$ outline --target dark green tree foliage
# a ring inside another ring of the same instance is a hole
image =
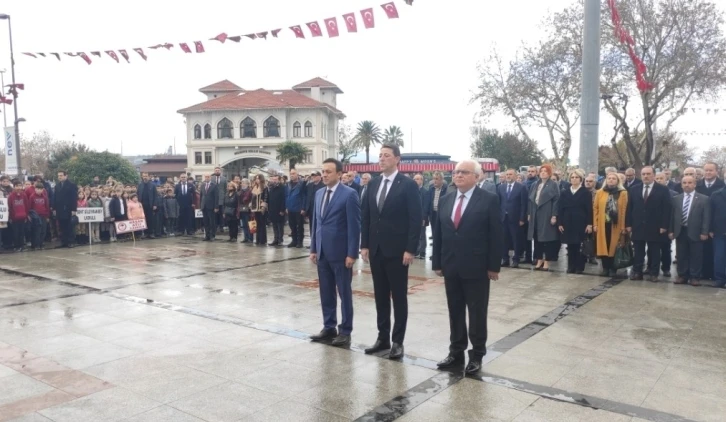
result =
[[[48,161],[47,170],[47,177],[55,179],[56,175],[59,170],[66,170],[64,166],[71,158],[76,157],[80,154],[89,152],[90,150],[86,145],[72,141],[57,141],[52,147],[51,157]]]
[[[296,164],[305,162],[307,155],[312,151],[300,143],[290,140],[288,140],[279,145],[276,151],[277,155],[276,159],[282,164],[289,160],[290,169],[295,169]]]
[[[472,130],[472,140],[470,146],[472,157],[479,157],[496,158],[503,168],[517,168],[524,165],[538,165],[542,163],[542,152],[537,146],[536,142],[530,139],[518,136],[516,134],[506,131],[500,134],[497,130],[480,127],[474,127]]]
[[[116,180],[125,184],[136,184],[140,179],[139,174],[130,162],[122,157],[121,155],[108,152],[101,152],[89,151],[76,154],[62,164],[61,169],[67,171],[70,179],[78,185],[86,185],[90,184],[95,176],[99,176],[101,180],[106,180],[109,176],[113,176]]]

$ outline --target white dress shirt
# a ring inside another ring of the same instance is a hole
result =
[[[473,193],[474,189],[473,187],[466,192],[462,192],[458,190],[456,196],[451,216],[452,222],[454,221],[455,216],[458,205],[462,194],[464,195],[461,211],[461,216],[463,216],[466,208]]]
[[[328,194],[327,190],[331,190],[330,197],[329,201],[332,202],[332,198],[333,198],[337,189],[340,184],[340,182],[339,181],[336,185],[331,188],[330,188],[326,186],[323,190],[323,196],[321,206],[321,216],[324,215],[325,210],[324,210],[326,198]]]
[[[396,177],[398,173],[398,170],[395,171],[389,176],[384,176],[382,173],[382,179],[376,193],[376,202],[377,206],[380,199],[380,195],[386,180],[390,180],[387,187],[386,198],[390,192],[391,188]]]
[[[653,183],[649,184],[643,184],[643,198],[645,198],[646,190],[647,188],[648,190],[648,195],[652,194],[653,184]]]

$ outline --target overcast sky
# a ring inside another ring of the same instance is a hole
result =
[[[344,92],[337,105],[348,115],[346,123],[355,126],[360,120],[373,120],[381,126],[400,125],[406,134],[406,151],[446,153],[457,159],[469,157],[469,128],[479,106],[468,104],[478,80],[476,66],[495,42],[501,50],[512,53],[522,41],[536,41],[540,34],[537,23],[550,10],[559,10],[571,0],[509,0],[504,2],[415,0],[413,7],[396,0],[401,19],[387,20],[380,6],[385,0],[294,0],[177,2],[128,0],[121,2],[34,0],[3,0],[0,12],[12,15],[17,82],[26,83],[26,90],[19,93],[19,114],[28,121],[20,126],[25,137],[43,129],[60,139],[75,139],[96,149],[120,152],[122,143],[124,155],[163,153],[176,139],[176,152],[184,153],[186,137],[183,119],[176,111],[204,100],[198,88],[226,78],[247,89],[282,89],[319,75],[337,84]],[[311,38],[306,27],[306,40],[295,39],[288,26],[336,16],[342,26],[342,13],[357,13],[359,30],[357,34],[347,34],[343,27],[339,38]],[[54,57],[33,59],[19,54],[24,51],[41,52],[85,52],[126,48],[132,63],[115,63],[111,58],[90,56],[94,63],[87,65],[81,58],[64,56],[59,63]],[[704,111],[691,116],[688,124],[707,132],[725,131],[726,106],[700,105]],[[207,40],[223,31],[234,36],[274,29],[283,28],[279,39],[220,43]],[[7,26],[0,20],[0,70],[6,69],[5,84],[10,83]],[[374,29],[363,29],[358,10],[373,6],[377,25]],[[204,41],[205,54],[183,54],[177,43],[200,41]],[[712,144],[726,144],[726,138],[706,135],[687,138],[702,148]],[[611,123],[604,114],[600,123],[603,142],[610,134]],[[177,44],[172,50],[148,50],[148,46],[168,42]],[[510,129],[507,118],[491,121],[492,128]],[[722,116],[705,115],[705,107],[722,107]],[[149,58],[146,63],[131,49],[142,46]],[[538,131],[542,149],[548,148],[544,134]],[[578,147],[575,141],[570,157],[578,158]],[[12,121],[12,108],[8,108],[8,119]]]

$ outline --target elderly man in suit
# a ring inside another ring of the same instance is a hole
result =
[[[709,235],[713,243],[714,287],[722,288],[726,288],[726,211],[726,189],[721,189],[711,195],[709,199],[711,211],[711,218]]]
[[[379,164],[382,174],[370,183],[362,208],[361,257],[370,264],[373,280],[377,317],[378,337],[374,345],[364,350],[367,355],[390,349],[389,358],[396,359],[403,357],[404,351],[403,343],[406,330],[408,311],[407,297],[408,291],[408,270],[415,257],[417,251],[423,215],[418,187],[415,182],[398,171],[398,165],[401,159],[400,148],[395,145],[383,144],[379,154]],[[394,324],[391,333],[391,300],[393,300]]]
[[[203,219],[205,234],[204,241],[213,241],[216,237],[216,215],[219,209],[218,193],[219,187],[216,183],[212,182],[212,178],[209,174],[204,176],[204,181],[201,186],[200,199],[200,207],[203,212]]]
[[[487,311],[489,298],[490,280],[498,280],[501,262],[503,237],[498,196],[476,186],[477,177],[481,171],[480,164],[472,160],[466,160],[457,164],[454,174],[456,189],[442,200],[438,223],[434,225],[433,261],[432,268],[438,275],[444,277],[450,325],[450,340],[449,355],[437,364],[440,369],[463,365],[465,352],[470,339],[472,347],[469,351],[469,362],[465,369],[466,373],[474,374],[481,369],[482,358],[486,353],[487,327]],[[469,326],[467,331],[466,317],[468,309]]]
[[[310,337],[314,341],[332,339],[332,345],[341,347],[350,345],[353,325],[352,268],[358,256],[358,247],[360,235],[360,206],[357,192],[339,182],[343,169],[342,162],[330,157],[323,162],[322,177],[325,187],[315,193],[315,205],[313,215],[313,230],[311,234],[310,259],[317,266],[320,288],[320,295],[323,314],[324,327],[320,333]],[[336,289],[341,298],[341,323],[336,330],[337,318]]]
[[[705,242],[709,237],[709,228],[711,220],[709,201],[708,196],[695,192],[696,180],[690,176],[684,176],[681,182],[683,192],[672,199],[673,209],[669,239],[676,239],[676,249],[678,257],[677,268],[679,277],[673,284],[685,284],[689,283],[693,286],[700,286],[700,280],[702,276],[703,262],[703,247]]]
[[[710,197],[716,192],[726,187],[726,185],[723,180],[718,177],[718,165],[713,162],[706,162],[703,167],[704,177],[703,179],[697,181],[696,192]],[[704,279],[710,279],[714,278],[714,247],[712,239],[708,239],[704,244],[704,253],[703,276]]]
[[[505,235],[505,245],[510,246],[503,248],[502,261],[502,266],[506,267],[510,267],[510,260],[509,253],[510,247],[514,252],[511,265],[514,269],[519,266],[519,261],[523,245],[520,244],[521,238],[520,232],[522,231],[527,218],[528,192],[525,186],[516,181],[516,173],[514,169],[508,169],[505,174],[505,180],[498,187],[498,195],[501,206],[500,212]]]

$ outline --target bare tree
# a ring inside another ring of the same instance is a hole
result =
[[[337,151],[342,163],[348,163],[352,157],[358,153],[359,149],[357,143],[352,134],[352,128],[348,125],[340,124],[339,129],[339,133]]]
[[[708,161],[716,163],[722,171],[726,166],[726,146],[714,146],[703,152],[701,159],[701,165]]]

